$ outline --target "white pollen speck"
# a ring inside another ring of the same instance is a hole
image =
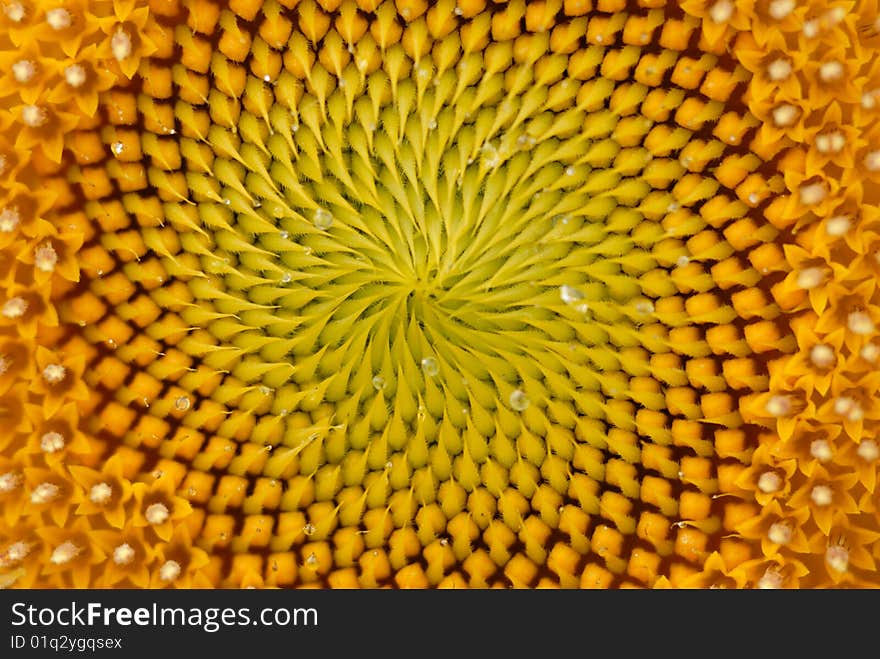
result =
[[[812,488],[810,494],[811,500],[818,506],[827,506],[831,504],[833,500],[833,491],[826,485],[817,485]]]
[[[839,61],[833,60],[821,65],[819,69],[819,76],[822,81],[827,83],[839,81],[844,76],[844,67]]]
[[[66,377],[66,370],[64,366],[60,364],[49,364],[42,370],[42,376],[45,381],[50,384],[58,384]]]
[[[842,21],[846,17],[847,13],[847,9],[842,6],[838,6],[833,8],[826,13],[827,18],[831,23],[836,24]]]
[[[90,488],[89,494],[90,501],[98,505],[103,505],[110,501],[113,492],[111,486],[107,483],[99,483]]]
[[[72,18],[69,12],[63,8],[55,8],[46,12],[46,20],[51,28],[57,31],[63,30],[71,26],[72,22]]]
[[[730,0],[719,0],[715,4],[711,6],[708,13],[711,19],[716,23],[724,23],[730,20],[733,16],[735,8],[733,4]]]
[[[875,363],[880,357],[880,347],[873,343],[867,343],[860,349],[859,354],[861,358],[871,363]]]
[[[813,346],[810,351],[810,359],[813,364],[814,365],[820,368],[827,368],[834,364],[836,360],[835,352],[831,346],[819,343]]]
[[[854,311],[849,314],[847,318],[847,327],[854,333],[858,335],[865,335],[872,334],[875,330],[875,326],[873,321],[868,314],[862,311]]]
[[[804,185],[799,188],[799,198],[802,205],[814,205],[822,202],[827,196],[828,191],[824,181],[815,183]]]
[[[798,272],[796,282],[799,288],[807,290],[817,287],[822,283],[825,277],[825,273],[823,269],[819,267],[809,267]]]
[[[849,217],[843,215],[830,218],[826,223],[826,232],[829,236],[836,237],[840,237],[846,234],[851,227],[851,221]]]
[[[780,20],[785,18],[795,9],[796,5],[795,0],[772,0],[768,8],[768,12],[773,19]]]
[[[828,133],[818,134],[815,139],[815,145],[817,150],[821,153],[837,153],[841,151],[845,145],[845,138],[843,134],[837,131]]]
[[[130,36],[119,26],[111,39],[111,50],[115,59],[120,62],[124,60],[130,56],[132,52],[132,41]]]
[[[0,554],[0,566],[4,567],[11,564],[16,563],[22,560],[30,553],[31,549],[30,545],[23,541],[17,541],[10,545],[6,551]]]
[[[48,482],[38,484],[31,493],[30,498],[31,503],[36,504],[44,504],[50,502],[58,496],[60,492],[60,488],[55,484]]]
[[[124,144],[121,142],[117,141],[112,144],[111,148],[114,154],[119,155],[123,152],[124,148]]]
[[[762,473],[757,482],[758,489],[762,492],[768,494],[779,491],[782,487],[782,479],[776,472],[770,471]]]
[[[788,415],[792,409],[791,399],[787,395],[781,394],[777,394],[770,397],[765,406],[765,410],[772,416],[777,418]]]
[[[804,23],[802,30],[804,36],[811,39],[816,37],[819,32],[819,22],[815,19],[808,21]]]
[[[55,548],[50,558],[50,562],[56,565],[66,564],[73,559],[80,553],[81,549],[71,541],[66,541]]]
[[[114,562],[118,565],[126,565],[131,563],[135,557],[135,550],[127,543],[123,543],[114,549],[112,557]]]
[[[40,441],[40,447],[43,452],[51,454],[62,450],[65,445],[65,440],[64,436],[56,431],[50,431],[43,434]]]
[[[56,251],[50,242],[47,242],[36,248],[34,256],[34,266],[42,272],[50,273],[54,271],[58,261],[58,256]]]
[[[80,64],[73,64],[64,68],[64,75],[66,83],[73,88],[77,88],[83,85],[86,80],[86,71]]]
[[[27,301],[20,297],[12,297],[3,306],[0,312],[5,317],[9,319],[17,319],[22,317],[26,312],[28,308],[28,304]]]
[[[833,450],[827,440],[821,439],[817,439],[810,443],[810,454],[820,462],[825,463],[829,462],[833,457]]]
[[[189,397],[184,395],[179,397],[175,400],[175,408],[180,411],[185,411],[189,409],[191,404]]]
[[[161,503],[154,503],[147,507],[145,513],[145,517],[148,523],[152,525],[161,525],[169,519],[170,513],[167,507]]]
[[[38,128],[45,124],[48,119],[48,116],[44,108],[31,104],[29,104],[22,107],[21,114],[21,118],[24,124],[32,128]]]
[[[7,233],[14,231],[18,226],[20,222],[20,214],[17,207],[5,207],[0,213],[0,231]]]
[[[857,455],[864,460],[868,462],[873,462],[880,458],[880,448],[874,440],[870,439],[863,439],[860,443],[857,450]]]
[[[784,578],[776,569],[768,568],[757,582],[757,589],[781,589],[784,582]]]
[[[784,103],[775,107],[772,111],[772,119],[774,124],[778,127],[787,127],[792,125],[796,120],[799,113],[798,108],[790,104]]]
[[[19,23],[24,19],[26,12],[24,5],[20,2],[15,1],[7,3],[3,7],[4,13],[9,20],[15,23]]]
[[[36,68],[33,62],[29,60],[20,60],[11,65],[13,76],[18,83],[25,84],[32,80],[36,72]]]
[[[676,263],[677,267],[683,267],[687,266],[690,262],[690,260],[688,256],[682,255],[676,260]]]
[[[789,543],[792,538],[792,528],[787,524],[783,522],[776,522],[769,527],[768,534],[768,539],[775,544],[784,545]]]
[[[792,74],[792,67],[790,61],[781,58],[773,61],[767,66],[767,74],[770,80],[777,81],[781,81],[786,79]]]
[[[167,560],[161,567],[159,571],[159,577],[162,581],[171,582],[177,579],[180,575],[182,570],[180,565],[177,561],[171,560]]]
[[[865,166],[868,170],[872,172],[876,172],[880,171],[880,150],[876,150],[870,152],[865,155],[864,162]]]
[[[845,547],[838,545],[832,545],[827,548],[825,558],[830,568],[838,572],[842,573],[847,571],[849,562],[849,552]]]
[[[834,413],[841,415],[846,415],[851,411],[856,404],[854,400],[846,396],[840,396],[834,402]]]
[[[8,493],[17,488],[21,480],[19,475],[13,472],[7,472],[0,474],[0,493]]]

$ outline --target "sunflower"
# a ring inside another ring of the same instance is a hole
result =
[[[710,0],[230,0],[0,0],[0,583],[17,587],[323,587],[806,588],[875,585],[880,526],[875,500],[877,435],[880,196],[880,22],[876,1]]]

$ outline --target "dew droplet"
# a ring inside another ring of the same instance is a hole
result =
[[[427,376],[432,377],[436,376],[439,372],[439,367],[437,361],[432,357],[426,357],[421,360],[422,369]]]
[[[509,395],[509,401],[511,408],[517,411],[524,411],[529,407],[530,401],[527,395],[520,389],[516,389]]]
[[[653,303],[649,301],[641,301],[635,304],[635,308],[638,313],[643,315],[647,315],[653,313],[655,309]]]
[[[333,221],[333,217],[331,213],[325,209],[319,207],[314,214],[314,224],[316,228],[325,231],[329,229]]]
[[[560,296],[563,302],[567,304],[574,304],[584,299],[584,293],[577,288],[567,285],[562,285],[560,288]]]
[[[372,386],[378,391],[384,390],[385,385],[385,381],[383,377],[379,375],[377,375],[372,378]]]
[[[179,397],[175,400],[175,408],[180,411],[185,411],[190,408],[191,402],[188,396],[184,395]]]

